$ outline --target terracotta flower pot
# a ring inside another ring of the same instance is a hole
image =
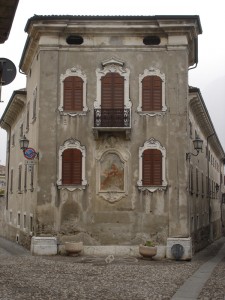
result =
[[[83,242],[65,242],[65,249],[67,253],[67,254],[72,256],[73,255],[75,256],[80,254],[80,253],[83,249]]]
[[[139,245],[139,251],[140,255],[144,258],[148,258],[150,259],[157,254],[157,247],[155,246],[151,246]]]

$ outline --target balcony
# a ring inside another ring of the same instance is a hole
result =
[[[94,127],[93,129],[95,137],[98,138],[99,132],[111,132],[109,131],[125,132],[126,136],[126,140],[130,138],[131,124],[131,110],[127,108],[125,109],[94,109]]]

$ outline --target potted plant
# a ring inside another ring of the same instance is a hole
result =
[[[139,247],[139,251],[140,255],[144,258],[148,258],[150,259],[157,254],[157,248],[154,242],[149,240],[147,240],[144,245],[140,244]]]

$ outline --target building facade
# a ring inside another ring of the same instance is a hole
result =
[[[169,243],[187,243],[187,247],[195,251],[205,246],[210,238],[215,239],[221,235],[221,179],[223,175],[224,151],[219,141],[199,90],[188,86],[189,68],[197,64],[198,50],[197,45],[198,35],[202,33],[199,16],[88,16],[34,16],[28,20],[25,30],[28,35],[20,63],[20,69],[27,77],[27,89],[14,92],[1,119],[1,127],[8,131],[7,169],[6,226],[5,234],[10,238],[29,246],[31,236],[57,236],[60,245],[69,240],[81,240],[87,245],[136,245],[150,239],[167,248]],[[29,150],[39,154],[29,160],[29,153],[21,151],[19,140],[25,136],[29,141]],[[193,140],[199,137],[203,140],[203,151],[194,157]]]

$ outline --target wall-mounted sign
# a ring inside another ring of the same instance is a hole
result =
[[[30,160],[35,158],[37,154],[35,150],[32,148],[26,148],[24,151],[24,157]]]

